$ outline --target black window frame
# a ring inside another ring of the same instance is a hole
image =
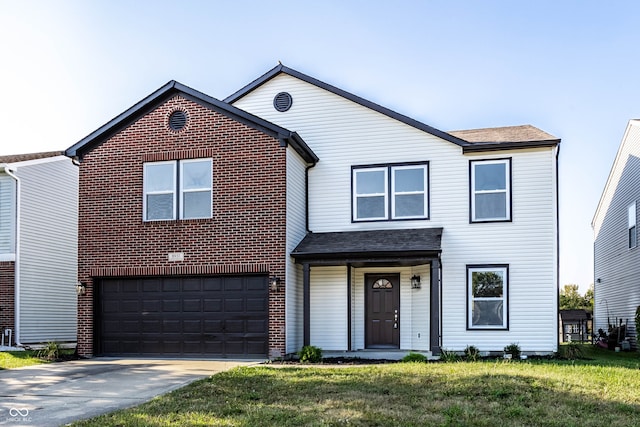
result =
[[[469,160],[469,223],[485,223],[508,222],[513,222],[513,185],[512,157],[506,157],[504,158],[475,159]],[[474,201],[475,195],[474,165],[484,163],[498,163],[496,162],[506,163],[505,171],[508,175],[506,182],[508,186],[506,190],[507,199],[506,207],[507,213],[506,218],[488,219],[475,219],[475,205]]]
[[[509,264],[470,264],[466,266],[466,274],[465,278],[466,288],[466,331],[509,331],[509,326],[510,310],[509,297],[511,285],[510,280],[510,271]],[[505,269],[505,280],[503,293],[504,307],[505,305],[503,326],[490,327],[486,326],[472,326],[473,319],[471,313],[471,307],[473,295],[471,290],[472,284],[470,273],[474,270],[490,270],[493,269]]]
[[[430,193],[430,161],[417,161],[415,162],[408,162],[360,165],[352,165],[350,178],[351,184],[351,223],[377,222],[402,221],[416,221],[430,220],[430,210],[431,206]],[[392,186],[393,178],[392,176],[394,168],[410,167],[412,166],[420,166],[424,167],[426,175],[425,177],[426,181],[425,196],[426,209],[425,216],[421,217],[403,217],[393,218],[393,190]],[[355,172],[360,170],[373,169],[383,169],[386,168],[386,192],[387,198],[385,208],[386,218],[358,219],[356,216]]]

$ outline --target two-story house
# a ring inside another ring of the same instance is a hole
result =
[[[39,344],[51,341],[72,343],[76,341],[77,225],[77,205],[78,173],[77,168],[61,151],[0,156],[0,332],[5,346]]]
[[[439,353],[441,348],[462,351],[468,344],[492,353],[515,341],[527,353],[550,353],[557,349],[557,276],[558,272],[557,169],[558,139],[531,126],[443,132],[286,67],[281,64],[222,102],[172,81],[66,151],[80,163],[80,244],[79,276],[87,291],[79,300],[79,346],[80,354],[256,356],[278,357],[296,352],[305,344],[364,357],[382,351]]]
[[[640,302],[640,288],[637,281],[640,276],[640,250],[638,246],[638,233],[637,229],[640,195],[640,120],[630,120],[627,126],[598,205],[592,223],[594,234],[594,330],[602,329],[607,332],[610,325],[619,326],[621,321],[627,324],[631,337],[636,335],[634,317]]]

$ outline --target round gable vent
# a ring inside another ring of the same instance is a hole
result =
[[[168,123],[170,129],[177,132],[181,130],[185,127],[187,120],[187,116],[185,111],[180,110],[176,110],[169,116]]]
[[[280,112],[286,112],[291,108],[292,104],[292,98],[290,94],[286,92],[282,92],[277,94],[274,98],[273,104],[275,109]]]

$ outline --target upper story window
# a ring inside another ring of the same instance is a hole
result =
[[[628,244],[629,248],[635,248],[637,245],[636,219],[636,201],[628,207]]]
[[[470,190],[471,222],[511,221],[511,159],[502,159],[498,160],[490,160],[470,161],[471,186]]]
[[[144,163],[144,186],[143,214],[145,221],[185,219],[212,218],[212,159],[191,159],[187,160],[154,162]]]
[[[507,315],[508,276],[508,266],[504,265],[496,266],[467,266],[468,296],[468,302],[467,329],[508,329]]]
[[[353,209],[352,216],[354,221],[397,220],[410,219],[428,219],[428,163],[414,164],[365,166],[352,167],[352,187],[353,191],[352,202]]]

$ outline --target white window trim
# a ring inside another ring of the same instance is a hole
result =
[[[388,167],[363,167],[361,168],[354,168],[352,172],[352,177],[353,199],[352,203],[353,207],[353,217],[354,221],[365,221],[388,220]],[[357,192],[357,174],[360,172],[375,172],[380,171],[384,172],[384,192],[380,193],[363,193],[361,194]],[[379,197],[384,195],[384,216],[378,217],[371,217],[359,218],[357,214],[358,199],[369,197]]]
[[[177,190],[176,192],[177,178],[177,161],[160,161],[156,162],[147,162],[143,164],[143,221],[148,222],[172,220],[176,220],[176,204]],[[163,164],[169,164],[173,165],[173,180],[172,184],[173,190],[169,191],[147,191],[147,169],[151,166],[160,165]],[[147,195],[159,195],[161,194],[173,194],[173,210],[171,218],[155,219],[147,219]]]
[[[499,266],[467,266],[467,295],[468,300],[467,317],[467,329],[472,330],[508,330],[508,293],[509,281],[508,266],[504,265]],[[472,274],[475,272],[496,272],[498,271],[502,272],[504,280],[503,287],[503,297],[484,297],[474,298],[472,282]],[[503,309],[503,325],[473,325],[473,302],[477,300],[486,301],[503,301],[502,311]]]
[[[206,187],[191,189],[184,189],[183,186],[184,181],[183,174],[184,168],[180,166],[179,170],[180,178],[180,190],[179,215],[180,219],[202,219],[211,218],[211,215],[207,217],[196,217],[184,218],[184,194],[192,192],[203,192],[208,191],[211,195],[211,202],[213,197],[212,194],[212,188],[213,184],[211,176],[210,186]],[[210,171],[213,171],[212,159],[202,158],[198,159],[191,159],[181,160],[179,164],[204,162],[208,161],[210,166]],[[210,212],[212,212],[212,205],[210,208]]]
[[[507,221],[511,220],[511,176],[510,159],[501,159],[497,160],[471,160],[471,222],[484,222]],[[505,190],[485,190],[475,191],[475,169],[476,165],[484,165],[488,164],[505,164]],[[505,212],[505,217],[481,218],[476,218],[475,205],[476,194],[497,194],[499,193],[505,193],[506,197],[505,198],[506,207]]]
[[[636,220],[637,216],[636,212],[636,203],[635,201],[628,206],[628,231],[627,236],[629,250],[634,248],[637,247],[637,231]],[[631,234],[634,231],[636,239],[635,237],[632,247]]]
[[[428,201],[428,164],[420,164],[418,165],[412,165],[392,166],[391,168],[391,215],[392,219],[423,219],[427,218],[429,210]],[[406,170],[408,169],[423,169],[423,191],[415,191],[395,192],[395,170]],[[424,210],[422,215],[402,216],[397,216],[395,211],[396,209],[396,195],[415,195],[417,194],[423,196],[424,200]]]

